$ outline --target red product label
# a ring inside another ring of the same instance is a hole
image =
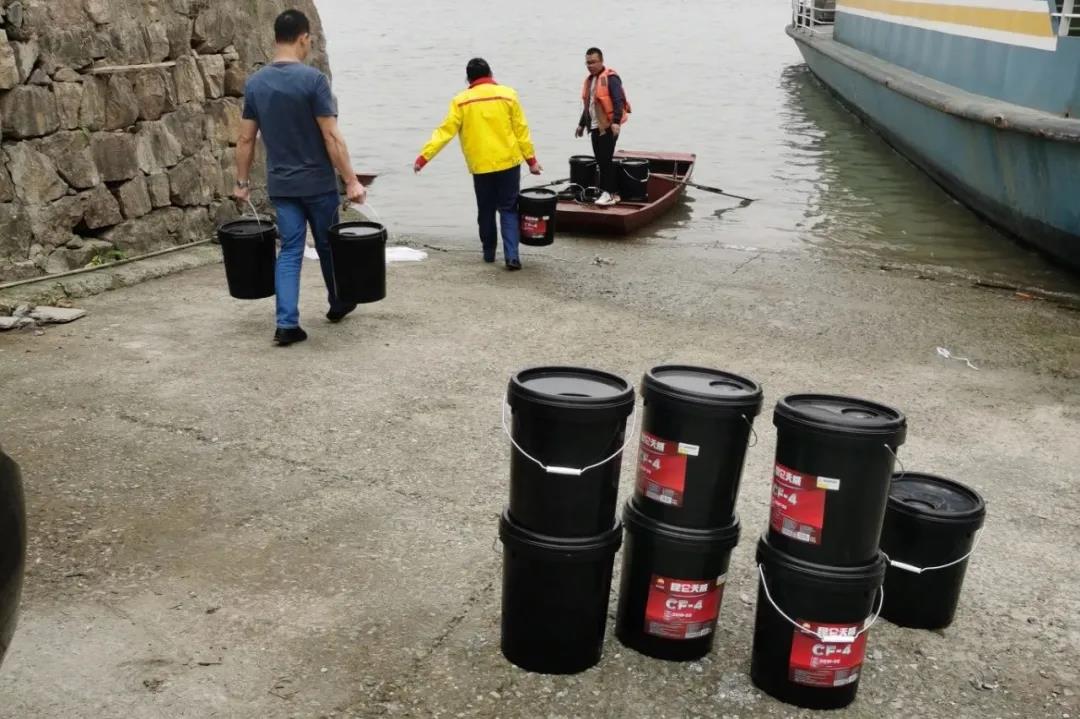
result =
[[[653,575],[647,602],[645,618],[645,633],[658,637],[680,640],[704,637],[713,632],[719,613],[726,575],[710,580],[682,580]]]
[[[533,238],[542,238],[546,236],[548,225],[549,217],[540,217],[525,215],[521,215],[520,222],[520,230],[523,235]]]
[[[839,490],[840,480],[801,473],[777,463],[774,472],[770,522],[772,529],[787,537],[810,544],[819,545],[822,537],[827,491]]]
[[[839,687],[851,684],[858,680],[864,659],[867,634],[858,635],[861,625],[825,624],[809,622],[799,622],[802,626],[813,632],[822,633],[833,641],[824,641],[820,638],[794,629],[789,666],[789,679],[796,684],[814,687]]]
[[[637,486],[639,493],[645,497],[664,504],[676,507],[682,507],[685,488],[688,455],[697,456],[698,447],[660,438],[643,431],[641,435]]]

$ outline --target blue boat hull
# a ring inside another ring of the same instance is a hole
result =
[[[827,38],[811,36],[789,29],[810,69],[843,103],[954,196],[992,224],[1049,255],[1074,270],[1080,271],[1080,199],[1075,193],[1080,184],[1080,142],[1047,137],[977,120],[912,97],[912,92],[898,92],[876,72],[860,72],[856,54],[842,48],[830,48],[838,44]]]

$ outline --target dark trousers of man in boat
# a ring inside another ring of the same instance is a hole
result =
[[[591,130],[591,138],[594,156],[597,162],[599,178],[599,188],[614,196],[619,194],[618,179],[613,157],[615,152],[618,136],[609,129],[604,130],[596,129]]]

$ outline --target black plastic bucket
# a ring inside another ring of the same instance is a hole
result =
[[[759,583],[753,640],[751,679],[758,688],[780,701],[811,709],[829,709],[847,706],[856,696],[866,649],[867,631],[876,619],[875,611],[880,609],[879,594],[886,568],[886,558],[880,554],[871,562],[856,567],[833,567],[803,561],[777,550],[765,537],[758,542]]]
[[[0,450],[0,665],[2,663],[15,631],[25,567],[26,537],[25,504],[19,469],[15,462]]]
[[[597,186],[598,174],[598,164],[596,160],[593,156],[577,155],[571,157],[569,161],[570,169],[570,180],[571,184],[577,185],[584,189]]]
[[[386,297],[386,245],[388,234],[386,228],[380,223],[368,221],[352,221],[334,225],[330,230],[330,244],[336,297],[343,302],[363,304],[377,302]]]
[[[855,398],[824,395],[792,395],[781,400],[776,407],[773,420],[778,430],[769,535],[769,542],[779,550],[808,561],[830,565],[864,565],[876,557],[897,450],[906,437],[906,420],[900,412],[884,405]]]
[[[619,194],[622,201],[643,202],[648,202],[648,184],[650,176],[649,160],[637,158],[622,158],[617,166]]]
[[[556,210],[558,199],[558,193],[552,190],[541,188],[528,188],[519,193],[518,207],[521,244],[532,246],[547,246],[553,244],[555,233]]]
[[[695,367],[673,365],[653,368],[644,375],[642,390],[644,408],[635,494],[640,511],[656,520],[681,527],[708,529],[727,526],[734,520],[736,501],[753,419],[760,412],[763,394],[759,385],[751,380],[727,372]]]
[[[508,430],[513,444],[511,461],[509,513],[516,523],[533,532],[556,537],[591,537],[607,531],[614,523],[622,455],[626,438],[627,418],[633,411],[635,398],[633,387],[621,377],[592,369],[560,367],[541,367],[518,372],[510,380],[507,399],[512,415]]]
[[[740,528],[737,518],[726,527],[708,530],[684,529],[661,523],[647,516],[638,509],[633,498],[627,504],[623,514],[626,548],[624,554],[615,634],[623,644],[650,657],[675,661],[689,661],[701,658],[711,651],[721,606],[731,552],[738,543]]]
[[[276,247],[278,236],[276,225],[268,218],[256,218],[249,217],[227,222],[218,228],[217,234],[222,250],[227,281],[231,297],[239,299],[258,299],[275,296],[275,275]]]
[[[885,601],[881,616],[896,625],[926,629],[940,629],[951,625],[955,615],[969,558],[974,548],[976,535],[985,520],[985,502],[978,493],[960,483],[933,475],[907,472],[894,478],[890,492],[881,539],[881,548],[891,561],[885,579]]]
[[[501,636],[501,650],[510,662],[528,671],[549,674],[569,674],[584,671],[600,661],[605,633],[614,559],[622,540],[622,527],[617,523],[598,536],[576,539],[553,538],[533,533],[518,526],[505,511],[500,520],[500,535],[504,548]]]

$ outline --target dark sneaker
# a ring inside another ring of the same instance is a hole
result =
[[[326,318],[331,322],[335,323],[340,321],[349,314],[356,309],[357,305],[355,302],[338,310],[329,310],[326,314]]]
[[[307,333],[300,327],[294,328],[278,328],[275,333],[273,342],[279,346],[286,346],[306,340],[308,337]]]
[[[522,265],[519,259],[512,259],[507,261],[506,262],[506,268],[511,271],[517,271],[522,269]]]

